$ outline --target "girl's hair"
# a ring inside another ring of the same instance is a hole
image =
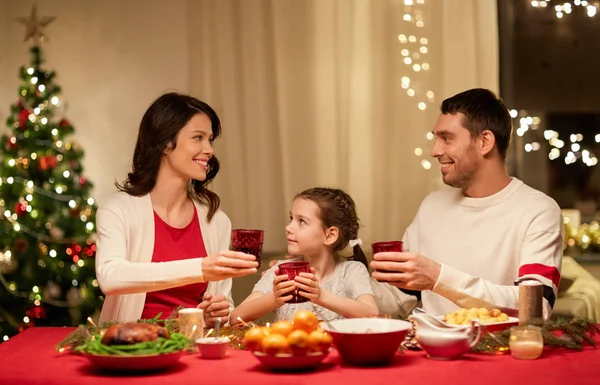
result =
[[[337,255],[348,246],[349,240],[354,240],[358,238],[359,220],[357,215],[355,202],[348,194],[339,189],[317,187],[306,190],[296,195],[295,199],[306,199],[312,201],[318,206],[320,219],[325,229],[332,227],[337,227],[339,231],[339,235],[337,240],[333,245],[333,251]],[[358,261],[364,264],[368,268],[368,263],[365,255],[361,248],[358,244],[353,247],[352,260]]]
[[[220,121],[215,111],[207,104],[193,97],[177,93],[167,93],[155,100],[145,113],[141,121],[132,164],[132,170],[123,184],[115,183],[118,189],[134,196],[141,196],[149,193],[155,186],[159,169],[164,155],[168,148],[175,148],[179,131],[197,114],[205,114],[211,121],[213,139],[219,137],[221,133]],[[207,219],[210,221],[219,207],[220,200],[217,194],[207,189],[207,185],[213,180],[219,171],[220,165],[216,157],[212,156],[208,163],[208,172],[205,180],[191,180],[188,191],[191,198],[197,200],[208,208]]]

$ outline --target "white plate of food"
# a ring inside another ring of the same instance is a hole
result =
[[[446,315],[437,317],[439,319],[450,325],[457,326],[467,326],[471,325],[471,320],[476,320],[482,324],[485,332],[498,332],[518,325],[519,320],[515,317],[511,317],[497,309],[475,308],[468,309],[464,308],[461,308],[452,313],[447,313]]]

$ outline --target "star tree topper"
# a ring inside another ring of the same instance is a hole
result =
[[[16,19],[21,24],[25,25],[26,29],[25,42],[32,38],[34,44],[38,44],[47,39],[42,30],[53,21],[55,20],[55,17],[42,17],[38,20],[36,4],[34,4],[32,8],[31,13],[29,17],[20,17]]]

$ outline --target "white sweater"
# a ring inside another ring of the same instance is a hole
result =
[[[518,288],[515,284],[525,279],[535,279],[544,283],[545,317],[550,315],[559,284],[563,247],[563,221],[560,209],[553,199],[513,178],[510,184],[500,192],[486,198],[469,198],[462,195],[459,189],[447,188],[430,194],[422,203],[414,220],[404,235],[405,249],[431,258],[442,264],[440,276],[432,291],[423,291],[422,296],[423,306],[426,311],[438,315],[454,311],[459,307],[469,308],[476,307],[498,308],[512,315],[517,315],[518,305]]]
[[[145,302],[146,292],[162,290],[179,286],[204,282],[202,271],[201,258],[155,263],[151,262],[153,253],[155,232],[154,225],[154,213],[150,196],[135,197],[123,192],[118,192],[104,199],[101,203],[96,215],[97,240],[96,273],[100,288],[106,296],[99,321],[136,321],[141,316]],[[207,209],[195,202],[207,256],[229,248],[231,224],[227,216],[218,209],[210,223],[206,220]],[[225,296],[233,310],[233,301],[231,296],[232,280],[227,279],[221,281],[209,282],[207,292],[215,295],[220,294]]]

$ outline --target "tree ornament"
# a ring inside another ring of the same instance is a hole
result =
[[[62,293],[62,291],[59,285],[54,282],[49,282],[46,286],[43,291],[43,295],[44,299],[48,300],[55,299],[60,297]]]
[[[64,237],[64,231],[59,228],[55,226],[53,226],[49,229],[49,233],[52,239],[57,240],[62,240]]]
[[[48,170],[57,166],[57,158],[53,156],[47,155],[48,156],[44,156],[40,157],[38,161],[40,169],[44,171]]]
[[[31,113],[28,109],[24,108],[20,111],[19,116],[19,128],[23,131],[25,130],[27,121]]]
[[[23,216],[26,212],[27,203],[26,201],[24,202],[16,202],[14,207],[14,211],[19,217]]]
[[[43,32],[43,28],[47,26],[53,21],[55,20],[55,17],[42,17],[38,19],[37,12],[37,8],[35,2],[34,4],[29,17],[20,17],[15,19],[20,23],[26,26],[26,33],[24,41],[26,42],[31,39],[36,46],[47,39]]]
[[[0,273],[5,274],[10,274],[15,271],[18,267],[18,263],[17,258],[13,257],[12,253],[9,249],[4,251],[0,251]]]
[[[12,248],[15,253],[26,253],[29,248],[29,243],[26,238],[18,238],[14,243]]]

